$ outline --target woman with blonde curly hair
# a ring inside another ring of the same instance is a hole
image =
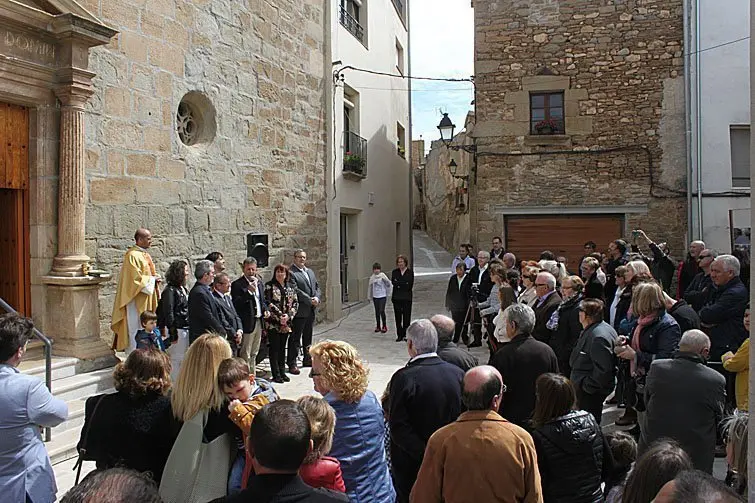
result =
[[[170,374],[171,366],[169,357],[164,353],[152,350],[136,350],[131,352],[125,362],[119,363],[114,370],[114,377],[116,393],[93,396],[87,399],[85,407],[85,422],[77,449],[86,449],[86,459],[95,461],[98,471],[118,466],[148,473],[156,482],[160,482],[167,459],[177,435],[177,426],[172,417],[170,399],[166,396],[171,386]]]
[[[369,372],[360,358],[355,348],[346,342],[325,340],[311,346],[312,366],[309,376],[313,379],[315,391],[319,392],[335,411],[336,419],[335,431],[331,455],[340,461],[347,493],[351,501],[394,501],[395,494],[387,463],[384,443],[385,427],[382,407],[375,394],[367,389]]]

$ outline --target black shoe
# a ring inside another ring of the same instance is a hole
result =
[[[396,342],[401,342],[407,340],[404,337],[398,336],[397,335]]]
[[[291,365],[290,367],[289,365],[288,373],[295,375],[299,375],[301,373],[299,369],[296,365]]]
[[[312,362],[310,358],[306,358],[308,359],[304,359],[302,363],[302,367],[312,367]]]
[[[290,382],[290,378],[284,373],[281,377],[282,381],[285,382]]]
[[[273,382],[278,383],[285,383],[286,381],[281,377],[279,376],[277,376],[273,378]]]
[[[468,345],[469,348],[479,347],[483,346],[482,345],[481,341],[475,341]]]

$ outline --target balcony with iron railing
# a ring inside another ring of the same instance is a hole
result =
[[[355,133],[350,131],[344,131],[343,146],[343,174],[345,178],[360,180],[366,178],[367,174],[367,140]]]
[[[355,37],[364,45],[364,30],[362,26],[356,18],[348,12],[346,8],[342,5],[340,9],[339,17],[341,25],[342,25]]]
[[[402,0],[392,0],[392,2],[399,15],[399,16],[403,21],[404,19],[404,5]]]

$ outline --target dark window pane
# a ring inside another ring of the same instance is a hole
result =
[[[559,93],[555,93],[557,94],[550,94],[549,97],[549,103],[551,107],[562,107],[563,105],[563,94]]]
[[[551,118],[563,118],[563,108],[559,107],[551,107],[549,111],[551,113],[549,114]]]
[[[545,95],[539,94],[541,95],[531,95],[531,107],[536,108],[543,108],[545,105]]]
[[[531,117],[533,121],[540,121],[545,119],[545,110],[543,109],[533,109],[532,112],[532,117]]]

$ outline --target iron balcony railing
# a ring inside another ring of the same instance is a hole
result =
[[[343,5],[340,8],[340,23],[361,42],[364,43],[364,29],[356,18],[349,13]]]
[[[350,131],[344,131],[343,146],[344,144],[343,159],[343,169],[345,173],[351,173],[359,176],[363,178],[367,176],[367,140],[355,133]]]
[[[51,367],[52,363],[52,356],[51,351],[52,341],[43,334],[37,329],[37,328],[33,328],[33,336],[42,342],[44,346],[45,362],[45,382],[48,389],[52,394],[52,387],[51,383],[52,379],[52,371]],[[17,314],[17,311],[4,300],[5,299],[0,298],[0,307],[7,313],[13,313]],[[51,428],[47,427],[44,429],[45,433],[45,441],[48,442],[51,440]]]
[[[393,3],[401,19],[405,18],[404,17],[404,8],[403,1],[401,0],[392,0]]]

